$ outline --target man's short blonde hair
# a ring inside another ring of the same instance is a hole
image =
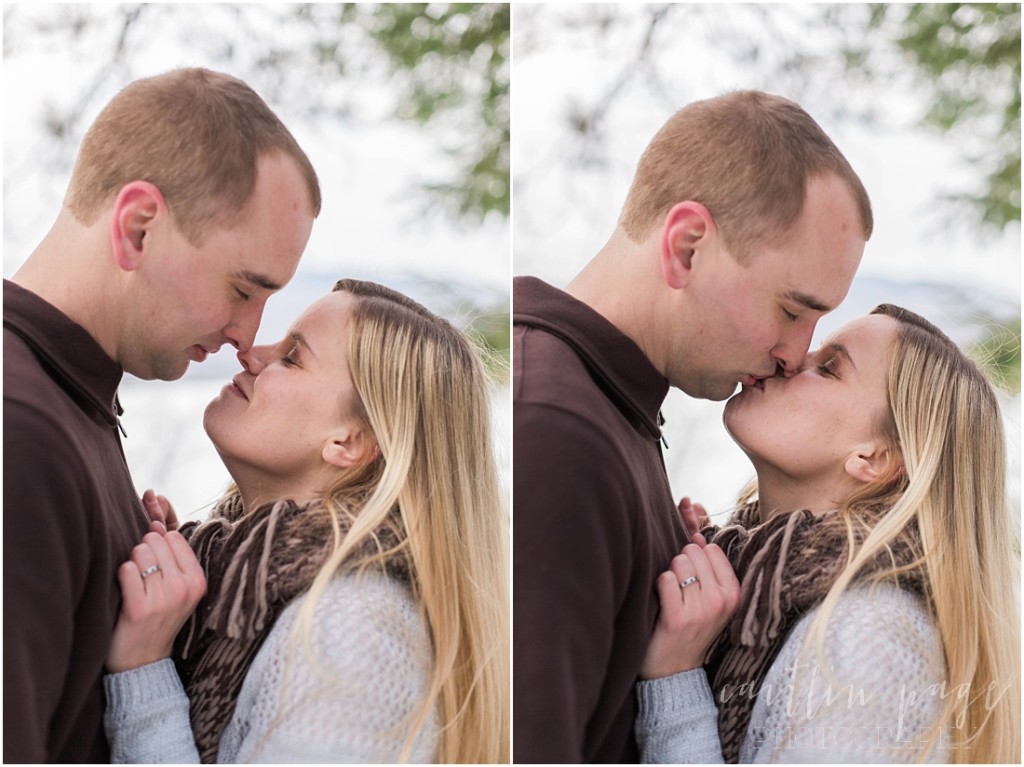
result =
[[[125,184],[138,180],[150,182],[160,190],[180,231],[196,245],[212,225],[227,225],[246,203],[255,188],[258,162],[261,156],[281,152],[293,159],[306,182],[311,210],[315,218],[321,207],[319,183],[311,162],[288,130],[258,94],[238,78],[200,68],[176,70],[130,83],[104,108],[84,138],[64,202],[78,222],[89,225]]]
[[[709,210],[727,246],[741,263],[749,257],[756,240],[776,241],[794,224],[802,210],[809,177],[833,174],[845,182],[858,208],[866,241],[874,228],[870,202],[863,185],[843,155],[814,120],[798,104],[781,97],[756,91],[739,91],[687,105],[672,116],[656,134],[641,157],[619,223],[631,239],[638,242],[646,238],[676,203],[690,200],[701,203]]]

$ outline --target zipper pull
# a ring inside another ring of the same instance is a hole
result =
[[[124,412],[124,410],[120,403],[117,393],[115,393],[113,408],[117,425],[124,438],[128,436],[121,422],[120,417]]]

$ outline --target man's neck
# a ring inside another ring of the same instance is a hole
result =
[[[617,229],[609,241],[566,287],[566,292],[587,305],[606,319],[638,346],[661,374],[665,375],[666,368],[657,315],[657,301],[662,292],[652,276],[652,257],[642,246],[629,240],[621,229]]]
[[[88,331],[111,359],[117,360],[117,329],[119,325],[119,314],[111,297],[111,281],[103,272],[103,264],[98,252],[104,243],[103,235],[94,228],[87,228],[76,224],[65,209],[49,232],[25,262],[11,278],[13,282],[39,296]]]

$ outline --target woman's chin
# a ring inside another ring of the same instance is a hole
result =
[[[736,412],[738,405],[737,395],[733,395],[735,396],[727,401],[723,410],[722,418],[724,427],[734,442],[741,446],[736,427],[742,423],[742,416],[737,416]]]
[[[209,403],[204,411],[203,420],[203,427],[208,437],[220,454],[221,452],[221,437],[223,433],[222,418],[219,417],[219,397]]]

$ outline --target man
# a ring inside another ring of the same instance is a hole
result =
[[[244,352],[252,345],[267,297],[291,280],[320,206],[319,184],[310,162],[290,133],[258,95],[236,78],[200,69],[185,69],[132,83],[108,104],[85,136],[58,220],[13,279],[4,283],[4,759],[11,762],[109,762],[103,727],[103,668],[120,601],[115,572],[147,531],[148,520],[129,475],[118,435],[120,408],[115,394],[124,370],[144,379],[173,380],[227,343]]]
[[[694,397],[722,400],[768,376],[794,372],[806,353],[816,321],[845,297],[872,228],[870,204],[858,177],[818,125],[795,103],[759,92],[740,92],[688,105],[668,120],[644,151],[617,227],[608,242],[563,292],[528,276],[514,283],[514,658],[514,758],[516,762],[631,762],[639,757],[633,734],[634,687],[657,614],[656,580],[687,541],[672,498],[661,454],[660,406],[671,385]]]

